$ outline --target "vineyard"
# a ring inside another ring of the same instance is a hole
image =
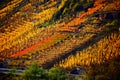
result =
[[[59,67],[61,67],[67,69],[68,67],[68,69],[72,68],[71,69],[78,66],[90,66],[90,64],[100,64],[108,60],[118,56],[120,55],[120,53],[118,53],[120,50],[119,51],[120,44],[119,46],[120,42],[119,39],[120,35],[116,33],[112,33],[112,34],[106,37],[98,42],[94,45],[87,48],[87,49],[80,52],[77,52],[76,55],[72,55],[68,57],[68,58],[63,61],[60,62]],[[112,42],[113,41],[115,42]],[[109,45],[111,46],[108,46]]]
[[[53,66],[61,68],[63,70],[72,70],[80,66],[83,67],[91,67],[91,65],[95,64],[100,65],[119,56],[120,56],[120,23],[119,25],[120,17],[120,6],[119,8],[120,1],[118,0],[114,1],[110,0],[75,0],[21,0],[13,0],[9,2],[7,2],[7,4],[0,7],[0,65],[4,66],[5,67],[18,67],[16,68],[26,67],[30,65],[31,63],[38,62],[40,67],[41,66],[47,68],[53,67]],[[114,18],[110,19],[111,16],[117,16]],[[115,6],[116,7],[111,7],[111,6]],[[114,13],[111,12],[114,11]]]

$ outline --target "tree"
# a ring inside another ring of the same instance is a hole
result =
[[[47,80],[46,72],[47,71],[42,68],[39,68],[38,64],[36,63],[34,63],[28,67],[23,73],[21,79],[24,80]]]
[[[63,71],[59,69],[54,67],[48,70],[46,70],[41,67],[39,67],[37,63],[34,63],[31,65],[22,73],[21,80],[67,80],[68,79],[67,74],[63,72]]]
[[[59,69],[54,67],[50,69],[48,73],[49,80],[67,80],[67,75]]]

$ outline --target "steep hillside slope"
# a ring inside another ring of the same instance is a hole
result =
[[[78,67],[79,66],[85,66],[90,67],[95,64],[100,65],[107,61],[112,60],[112,59],[120,56],[120,22],[120,1],[118,0],[63,0],[13,0],[8,3],[8,2],[0,7],[0,64],[5,67],[25,67],[31,64],[31,63],[38,62],[40,67],[41,66],[45,68],[49,68],[55,66],[62,68],[64,70],[71,70]]]

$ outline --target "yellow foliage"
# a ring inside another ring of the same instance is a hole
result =
[[[107,60],[114,57],[118,56],[120,55],[119,51],[120,53],[119,47],[120,47],[119,43],[120,45],[120,34],[118,33],[112,33],[112,34],[99,41],[98,43],[84,50],[77,53],[75,54],[77,55],[72,55],[70,56],[66,59],[59,63],[58,66],[65,69],[69,69],[79,66],[84,66],[82,65],[90,66],[91,63],[95,64],[94,63],[100,64],[106,60]],[[76,64],[78,65],[75,65]]]

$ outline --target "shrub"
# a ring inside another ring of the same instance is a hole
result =
[[[49,80],[67,80],[67,75],[59,69],[57,68],[51,68],[48,73],[49,73],[48,76],[49,76]]]
[[[46,72],[47,71],[42,68],[39,68],[39,67],[37,63],[34,63],[28,67],[23,73],[21,77],[21,80],[38,80],[42,79],[47,80]]]

